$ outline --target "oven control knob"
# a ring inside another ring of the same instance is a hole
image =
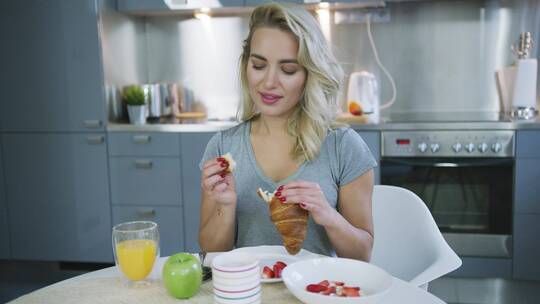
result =
[[[421,142],[423,143],[418,144],[418,149],[421,153],[425,153],[427,150],[427,144],[425,142]]]
[[[486,143],[482,143],[478,146],[478,150],[482,153],[486,152],[488,149],[488,145]]]
[[[475,147],[476,146],[472,143],[469,143],[465,145],[465,149],[468,153],[472,153],[474,151]]]
[[[491,150],[496,153],[497,153],[501,151],[502,147],[503,146],[499,143],[497,142],[493,144],[492,143]]]
[[[453,152],[454,151],[456,153],[460,152],[462,148],[462,146],[459,142],[452,145]]]
[[[430,145],[430,149],[432,153],[435,153],[439,151],[440,149],[440,145],[437,143],[433,143]]]

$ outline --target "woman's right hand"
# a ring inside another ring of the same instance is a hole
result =
[[[237,198],[235,187],[235,183],[233,175],[230,173],[225,172],[228,166],[227,161],[220,157],[212,159],[204,163],[203,169],[201,175],[201,187],[205,194],[216,203],[228,205],[236,204]]]

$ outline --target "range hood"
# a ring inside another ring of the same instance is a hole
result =
[[[245,10],[249,10],[265,1],[258,0],[117,0],[117,10],[129,14],[172,14],[190,12],[204,8],[206,9],[230,11],[236,10],[240,11]],[[364,0],[344,0],[338,1],[304,0],[288,0],[300,4],[317,6],[319,4],[324,2],[328,3],[330,9],[368,8],[380,8],[385,7],[385,2],[395,2],[412,1],[410,0],[388,0],[384,1]]]

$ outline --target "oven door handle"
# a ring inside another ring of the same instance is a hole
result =
[[[384,158],[383,161],[387,163],[412,166],[429,167],[450,168],[473,167],[484,167],[506,165],[513,165],[513,159],[506,158],[496,159],[468,159],[465,161],[462,159],[457,160],[449,159],[426,159]]]

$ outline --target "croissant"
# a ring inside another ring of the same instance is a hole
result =
[[[308,212],[300,207],[298,204],[286,204],[281,202],[279,198],[259,188],[257,192],[262,199],[268,203],[269,207],[270,218],[276,227],[282,239],[284,245],[288,253],[294,255],[298,253],[301,249],[307,233],[307,228]]]

